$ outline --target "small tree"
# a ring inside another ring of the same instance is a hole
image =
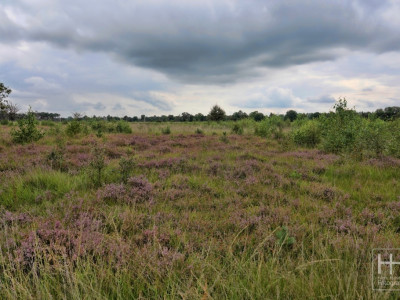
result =
[[[8,101],[8,106],[7,111],[8,109],[8,114],[9,120],[13,121],[16,120],[18,112],[20,111],[20,107],[16,104],[11,102],[12,101]]]
[[[216,105],[214,106],[213,106],[208,116],[210,120],[215,121],[219,121],[224,120],[226,116],[225,112],[222,108],[217,105]]]
[[[11,132],[12,138],[14,142],[19,143],[28,143],[39,140],[40,139],[44,136],[44,133],[38,130],[37,127],[37,121],[35,115],[32,111],[30,107],[29,110],[26,116],[18,121],[18,127],[19,127],[16,131],[14,128]]]
[[[8,108],[8,103],[6,99],[12,91],[12,90],[4,85],[4,84],[0,82],[0,110],[6,110],[4,109]]]
[[[102,185],[104,170],[106,166],[105,159],[105,152],[104,148],[97,145],[96,144],[92,151],[92,158],[89,164],[90,169],[89,170],[89,175],[92,182],[96,187],[98,187]]]
[[[249,116],[251,118],[258,122],[263,120],[265,116],[264,115],[263,113],[256,111],[254,111],[250,113]]]
[[[297,113],[297,112],[293,110],[288,110],[290,111],[287,111],[284,118],[285,120],[289,119],[290,121],[291,122],[292,122],[297,119],[298,114]]]

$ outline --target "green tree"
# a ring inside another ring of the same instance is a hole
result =
[[[298,114],[297,113],[297,112],[293,110],[288,110],[290,111],[287,111],[284,118],[285,120],[289,119],[290,121],[291,122],[292,122],[297,119]]]
[[[8,103],[6,99],[12,91],[11,89],[7,87],[2,83],[0,81],[0,111],[6,110],[8,106]]]
[[[225,111],[220,107],[218,105],[214,105],[211,110],[208,116],[209,120],[216,121],[220,121],[225,119],[226,115]]]
[[[14,142],[19,143],[28,143],[39,140],[40,139],[44,136],[44,133],[38,130],[37,127],[37,121],[35,115],[32,111],[30,107],[29,110],[26,116],[18,121],[18,127],[19,127],[16,131],[14,128],[11,132],[12,138]]]
[[[256,111],[254,111],[250,113],[249,116],[251,118],[258,122],[263,120],[265,117],[263,113]]]

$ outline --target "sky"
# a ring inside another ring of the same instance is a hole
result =
[[[358,110],[371,111],[389,106],[400,106],[400,1],[370,0],[244,0],[148,0],[144,1],[112,0],[0,0],[0,81],[14,90],[9,99],[25,110],[30,106],[36,111],[59,112],[63,117],[78,112],[89,115],[103,115],[128,116],[173,114],[177,115],[183,112],[207,114],[213,105],[218,104],[229,114],[239,110],[250,112],[256,110],[265,113],[283,113],[291,109],[301,112],[329,111],[337,99],[344,96],[350,105]]]

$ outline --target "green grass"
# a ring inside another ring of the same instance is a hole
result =
[[[46,161],[47,154],[56,146],[58,138],[50,133],[36,143],[18,146],[10,143],[8,126],[1,126],[0,140],[0,299],[397,299],[399,294],[373,291],[371,285],[371,249],[380,247],[397,248],[400,244],[398,210],[395,203],[400,202],[400,164],[387,158],[355,160],[348,156],[332,155],[290,144],[283,146],[284,141],[254,136],[254,121],[242,121],[243,135],[230,134],[233,122],[207,123],[131,123],[132,134],[105,133],[101,138],[92,133],[69,138],[62,135],[66,145],[63,155],[66,162],[71,162],[64,171],[52,170]],[[93,147],[106,147],[104,161],[106,165],[100,186],[96,187],[89,178]],[[121,157],[132,158],[135,163],[131,175],[139,178],[137,187],[124,194],[130,187],[122,182],[118,167]],[[141,193],[146,184],[152,185],[147,193],[152,196],[140,201],[128,201]],[[177,158],[183,161],[179,163],[145,166],[150,162],[164,163]],[[161,129],[169,126],[171,134],[161,135]],[[111,199],[102,196],[108,187]],[[202,135],[195,134],[197,127],[204,131]],[[228,142],[221,141],[224,131]]]

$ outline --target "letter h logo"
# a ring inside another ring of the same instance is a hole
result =
[[[389,265],[389,269],[390,275],[393,275],[393,265],[400,265],[400,262],[394,261],[393,260],[393,255],[391,252],[389,255],[389,261],[382,261],[381,254],[378,254],[378,274],[381,274],[382,272],[382,265]]]

